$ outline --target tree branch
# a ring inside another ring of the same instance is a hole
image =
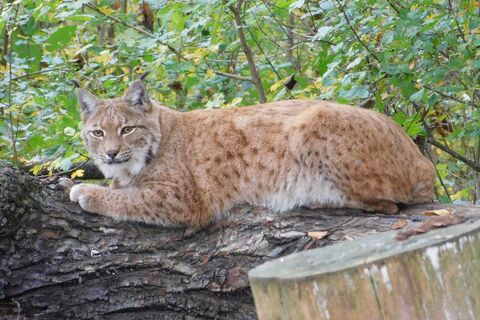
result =
[[[474,170],[478,172],[480,172],[480,166],[473,161],[461,155],[453,150],[442,144],[437,141],[430,135],[427,140],[430,144],[438,148],[447,153],[453,157],[459,160]]]
[[[240,39],[241,45],[247,59],[250,71],[252,81],[256,88],[259,96],[259,100],[262,104],[266,102],[266,98],[264,89],[257,69],[254,60],[253,53],[247,42],[244,31],[243,30],[244,26],[240,14],[240,8],[244,1],[238,1],[236,6],[230,5],[229,8],[233,14],[238,35]]]
[[[442,92],[429,86],[425,84],[422,84],[422,87],[427,89],[438,94],[443,97],[460,103],[469,105],[474,107],[479,108],[480,106],[470,101],[465,101],[450,95]]]
[[[15,81],[23,78],[27,78],[32,76],[46,73],[59,70],[68,70],[68,67],[55,67],[57,68],[52,68],[40,70],[36,72],[28,73],[27,73],[23,75],[12,78],[12,81]]]
[[[238,75],[222,72],[217,70],[211,69],[214,73],[220,76],[227,77],[225,78],[230,78],[235,80],[253,82],[252,78]]]

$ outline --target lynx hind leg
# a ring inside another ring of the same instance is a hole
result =
[[[370,203],[362,202],[358,202],[356,201],[349,204],[348,206],[352,208],[364,210],[370,212],[389,214],[394,214],[398,213],[399,209],[399,207],[394,202],[386,200],[377,200],[379,201],[369,202]]]

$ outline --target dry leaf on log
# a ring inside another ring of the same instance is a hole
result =
[[[441,216],[434,216],[428,220],[422,223],[420,226],[414,227],[402,232],[400,232],[396,235],[395,239],[400,241],[405,240],[414,235],[421,234],[433,229],[437,228],[446,227],[452,225],[458,224],[465,221],[465,217],[453,214]]]
[[[441,209],[437,210],[425,211],[423,214],[426,216],[446,216],[451,214],[448,210],[444,209]]]
[[[319,240],[323,238],[328,235],[328,232],[326,231],[310,231],[312,232],[308,232],[308,236],[313,239],[315,240]]]
[[[395,230],[405,227],[408,223],[409,222],[405,219],[400,219],[398,220],[391,225],[391,227],[394,231]]]

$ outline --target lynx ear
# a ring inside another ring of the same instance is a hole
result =
[[[130,86],[127,90],[123,98],[123,99],[127,101],[134,107],[142,110],[148,112],[151,108],[150,101],[148,95],[147,90],[142,80],[135,80]]]
[[[95,112],[99,99],[94,95],[85,89],[81,88],[80,87],[77,91],[77,95],[82,114],[87,116],[90,115]]]

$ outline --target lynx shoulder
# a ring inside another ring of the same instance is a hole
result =
[[[221,110],[200,110],[182,113],[164,107],[149,99],[144,83],[140,80],[134,82],[122,98],[102,100],[79,88],[78,97],[84,125],[82,135],[88,153],[108,179],[113,179],[111,188],[82,184],[74,186],[70,193],[71,200],[79,202],[81,207],[88,211],[123,219],[137,220],[167,226],[203,226],[239,204],[249,204],[284,211],[300,206],[338,208],[346,207],[393,214],[398,211],[397,204],[414,204],[432,201],[435,176],[434,166],[421,153],[417,147],[398,125],[382,114],[361,108],[314,100],[289,100],[253,106]]]

